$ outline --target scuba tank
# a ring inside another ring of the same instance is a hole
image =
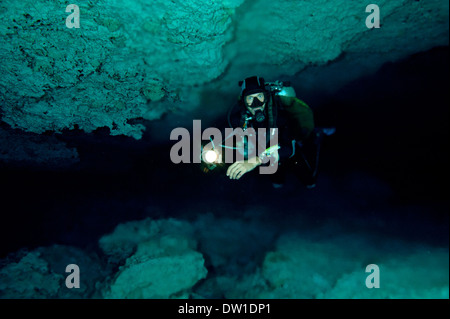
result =
[[[279,100],[278,96],[296,97],[296,93],[294,89],[289,82],[276,81],[274,82],[269,82],[265,83],[266,89],[269,92],[270,98],[269,102],[267,106],[267,110],[269,125],[271,127],[276,127],[278,108]]]

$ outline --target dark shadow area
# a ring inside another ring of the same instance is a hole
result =
[[[385,64],[375,75],[350,83],[322,105],[313,105],[318,126],[335,126],[338,132],[324,141],[320,162],[318,188],[308,191],[293,177],[283,190],[274,190],[269,179],[252,172],[240,181],[229,181],[225,175],[225,168],[219,168],[207,174],[203,173],[198,164],[173,164],[170,159],[170,149],[175,142],[167,139],[167,144],[153,143],[151,134],[146,134],[140,142],[131,138],[109,136],[107,131],[101,130],[88,134],[78,131],[66,132],[57,138],[78,150],[80,161],[69,169],[54,170],[2,165],[1,172],[2,183],[1,257],[22,248],[31,248],[59,243],[83,247],[94,247],[99,237],[113,230],[118,223],[148,217],[158,218],[173,217],[189,218],[198,213],[213,210],[216,214],[237,217],[245,210],[263,206],[273,211],[273,223],[286,223],[295,209],[306,209],[305,217],[315,224],[332,217],[350,221],[355,217],[371,220],[388,219],[393,222],[383,231],[438,243],[448,242],[448,174],[446,168],[448,161],[448,46],[415,55],[398,63]],[[408,226],[399,231],[403,222]]]
[[[337,134],[329,139],[324,149],[323,164],[328,174],[342,178],[351,170],[361,170],[372,173],[388,183],[394,190],[393,201],[399,203],[417,203],[431,201],[448,201],[448,172],[446,168],[449,158],[448,139],[449,135],[449,80],[448,47],[439,47],[424,53],[419,53],[397,63],[386,63],[375,75],[360,79],[349,84],[329,99],[327,103],[316,107],[315,111],[319,126],[337,126]]]

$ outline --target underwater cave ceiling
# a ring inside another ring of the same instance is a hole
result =
[[[216,90],[219,96],[238,95],[237,81],[255,73],[271,80],[284,79],[296,81],[299,89],[332,91],[361,76],[375,72],[382,64],[449,43],[449,3],[445,0],[414,1],[408,0],[386,1],[326,0],[277,0],[225,0],[221,1],[201,0],[151,0],[65,1],[57,0],[25,1],[5,0],[0,3],[1,64],[2,80],[0,84],[2,120],[14,128],[33,133],[58,132],[76,127],[86,132],[91,132],[99,128],[108,127],[111,135],[123,135],[140,139],[146,128],[142,123],[133,123],[133,119],[156,120],[166,113],[194,111],[200,106],[205,89]],[[366,6],[373,3],[380,7],[381,28],[368,29],[366,25]],[[67,28],[65,19],[72,13],[65,10],[69,2],[78,5],[80,10],[80,28]]]

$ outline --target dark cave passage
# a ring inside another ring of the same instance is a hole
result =
[[[152,145],[152,136],[147,135],[140,141],[124,137],[114,137],[100,131],[90,134],[73,131],[57,136],[69,145],[77,147],[81,161],[70,169],[48,169],[2,166],[3,201],[2,243],[2,256],[23,247],[35,247],[55,242],[83,246],[95,243],[99,236],[110,231],[120,222],[148,217],[158,218],[184,216],[219,206],[222,212],[229,214],[259,205],[274,211],[275,221],[281,206],[287,211],[303,204],[314,206],[322,218],[345,213],[353,203],[355,212],[361,201],[386,208],[386,216],[392,215],[394,205],[423,205],[429,209],[418,214],[441,222],[446,220],[448,172],[445,168],[448,161],[448,90],[448,47],[440,47],[395,63],[386,64],[377,73],[349,84],[321,105],[312,105],[318,126],[334,126],[338,132],[324,141],[320,161],[320,177],[317,189],[312,191],[316,203],[298,181],[293,178],[284,190],[273,190],[268,179],[261,178],[254,173],[241,182],[226,180],[223,171],[204,175],[196,164],[176,165],[170,162],[169,154],[172,143]],[[344,198],[348,207],[321,207],[320,201],[335,197]]]

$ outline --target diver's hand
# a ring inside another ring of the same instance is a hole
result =
[[[232,179],[240,179],[244,174],[249,172],[251,171],[258,166],[262,164],[261,158],[257,157],[251,160],[243,161],[238,161],[234,163],[228,168],[227,172],[227,176],[229,176],[231,180]]]

